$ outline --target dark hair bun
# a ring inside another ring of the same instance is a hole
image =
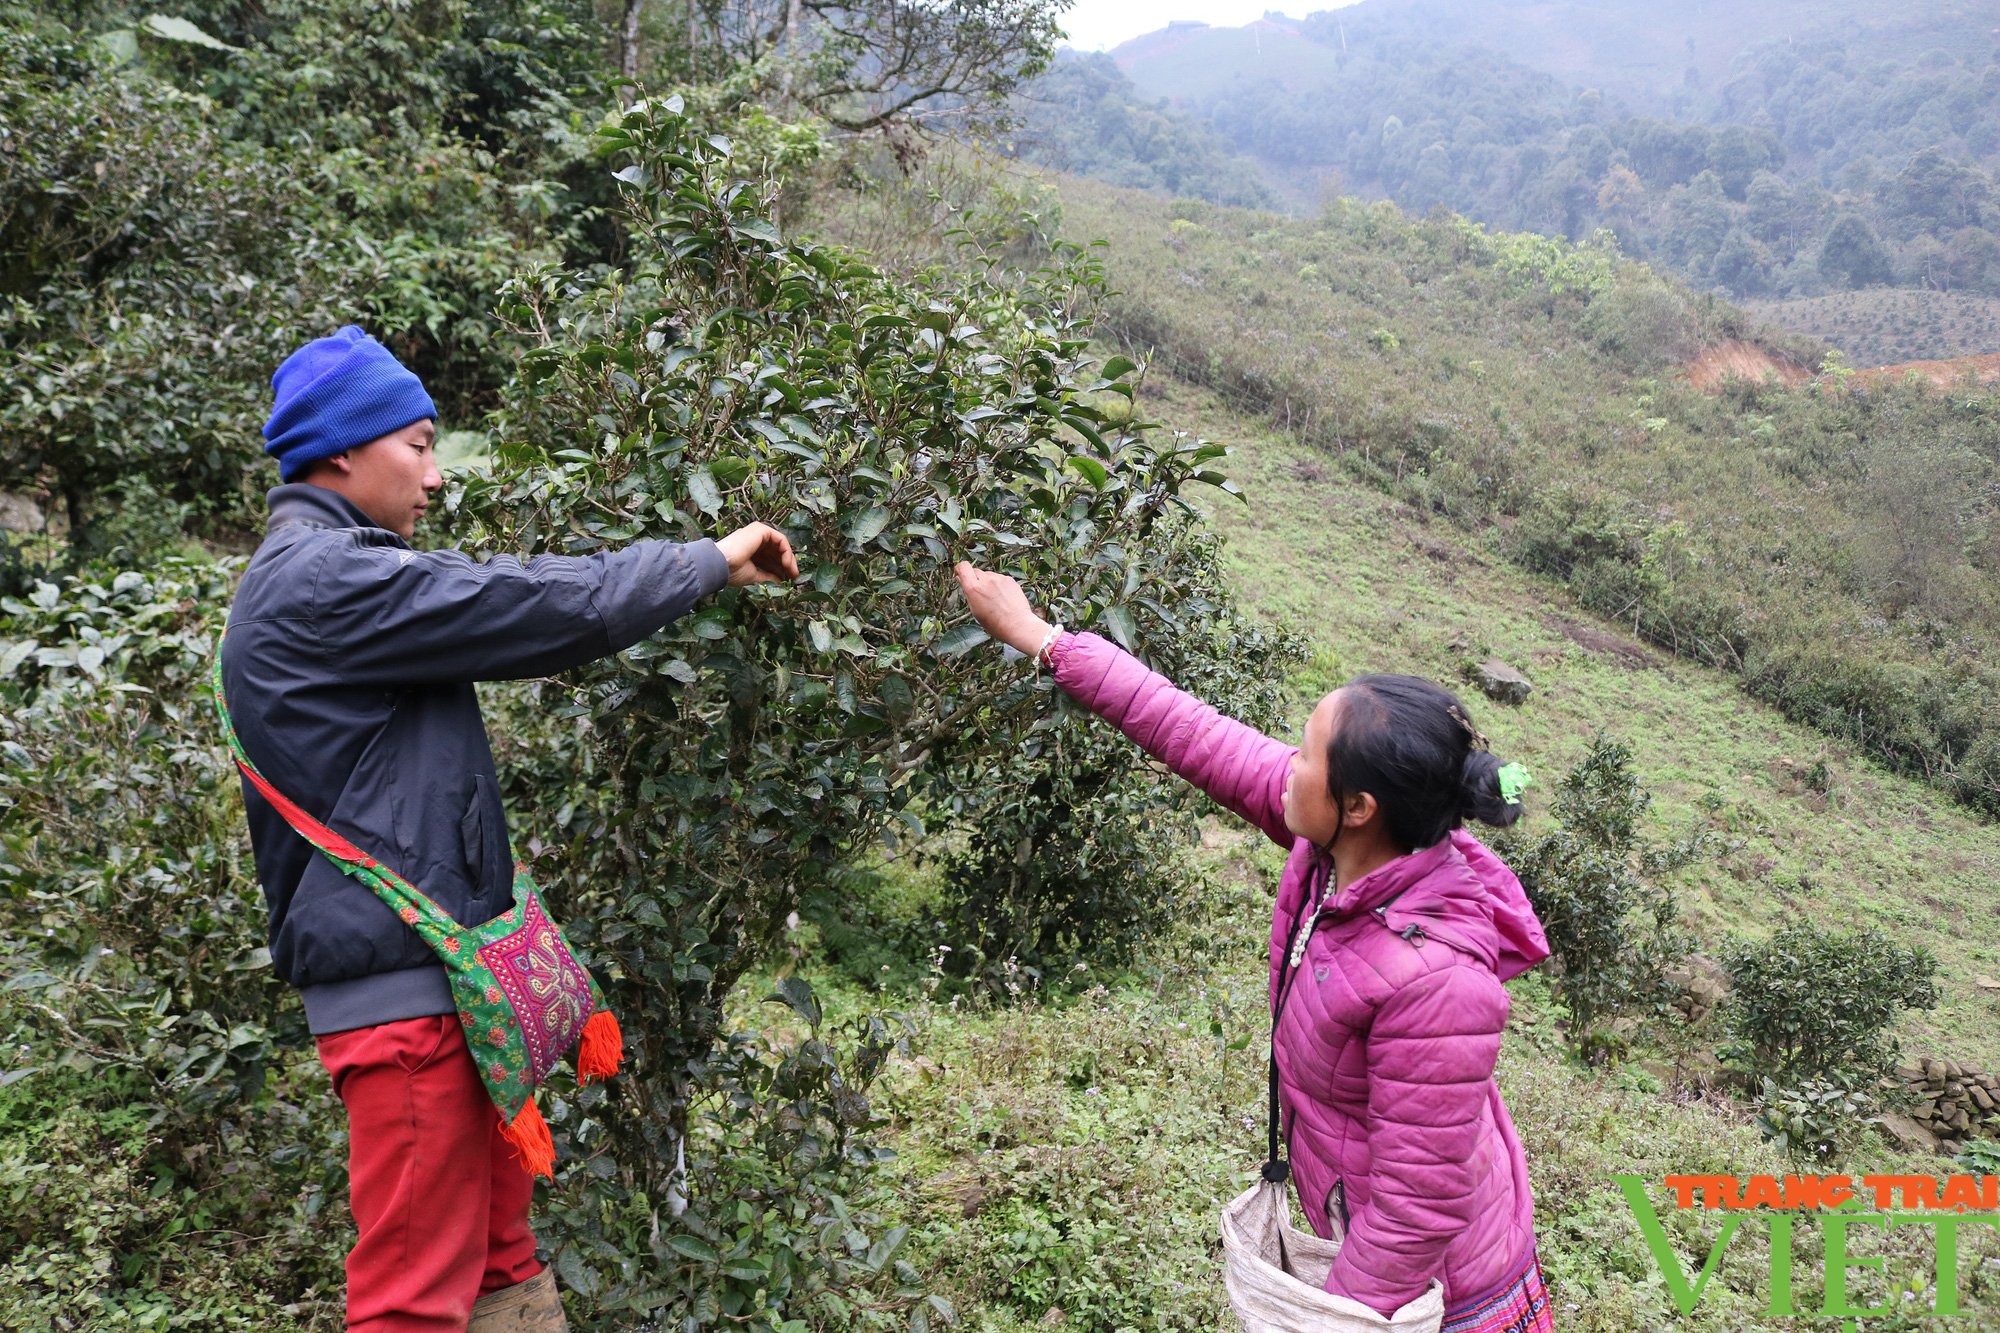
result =
[[[1485,750],[1474,750],[1468,755],[1464,766],[1461,789],[1461,809],[1464,818],[1477,820],[1491,826],[1505,828],[1515,823],[1523,813],[1523,806],[1508,802],[1503,795],[1498,776],[1502,764],[1498,757]]]

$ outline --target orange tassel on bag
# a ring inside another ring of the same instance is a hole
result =
[[[534,1100],[529,1098],[512,1123],[503,1125],[502,1136],[515,1150],[523,1166],[532,1175],[552,1180],[555,1154],[551,1133]]]
[[[609,1078],[617,1073],[623,1058],[622,1030],[615,1016],[608,1008],[593,1014],[584,1027],[576,1058],[578,1084]]]

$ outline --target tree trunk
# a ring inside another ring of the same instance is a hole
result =
[[[640,52],[640,22],[643,0],[624,0],[623,14],[620,29],[621,52],[620,57],[620,70],[623,77],[636,80],[639,74]]]
[[[791,62],[795,58],[797,33],[802,5],[801,0],[788,0],[784,33],[784,55],[786,63],[781,78],[781,93],[789,100],[792,91],[793,73]]]
[[[81,561],[90,554],[90,535],[86,521],[86,493],[80,485],[64,485],[63,497],[68,525],[67,540],[73,560]]]

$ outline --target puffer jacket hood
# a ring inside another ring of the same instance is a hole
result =
[[[1329,911],[1336,917],[1383,908],[1385,925],[1399,936],[1413,927],[1478,958],[1502,982],[1510,981],[1550,956],[1545,933],[1516,875],[1475,837],[1461,828],[1433,847],[1399,858],[1337,893]]]
[[[1443,1282],[1448,1316],[1503,1286],[1533,1258],[1533,1206],[1525,1156],[1493,1077],[1509,1006],[1503,983],[1549,955],[1544,933],[1514,874],[1465,831],[1391,862],[1329,897],[1331,865],[1312,844],[1289,833],[1283,817],[1283,790],[1296,749],[1216,712],[1096,634],[1065,634],[1049,652],[1058,684],[1176,772],[1290,851],[1276,897],[1269,947],[1274,1008],[1295,936],[1305,935],[1273,1034],[1285,1142],[1302,1211],[1319,1236],[1345,1233],[1325,1288],[1389,1315],[1422,1292],[1433,1277]]]

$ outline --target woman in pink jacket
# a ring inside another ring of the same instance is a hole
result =
[[[1510,1002],[1502,984],[1548,956],[1544,934],[1514,874],[1461,826],[1466,816],[1504,827],[1521,813],[1502,793],[1499,767],[1456,697],[1432,683],[1405,676],[1361,676],[1319,702],[1296,749],[1223,716],[1098,635],[1068,633],[1037,616],[1015,580],[961,563],[957,574],[972,610],[989,634],[1050,667],[1063,690],[1290,852],[1277,897],[1269,951],[1281,1119],[1301,1204],[1316,1234],[1345,1236],[1325,1288],[1389,1315],[1440,1280],[1447,1310],[1443,1333],[1538,1333],[1553,1326],[1534,1243],[1532,1199],[1523,1151],[1492,1076]]]

